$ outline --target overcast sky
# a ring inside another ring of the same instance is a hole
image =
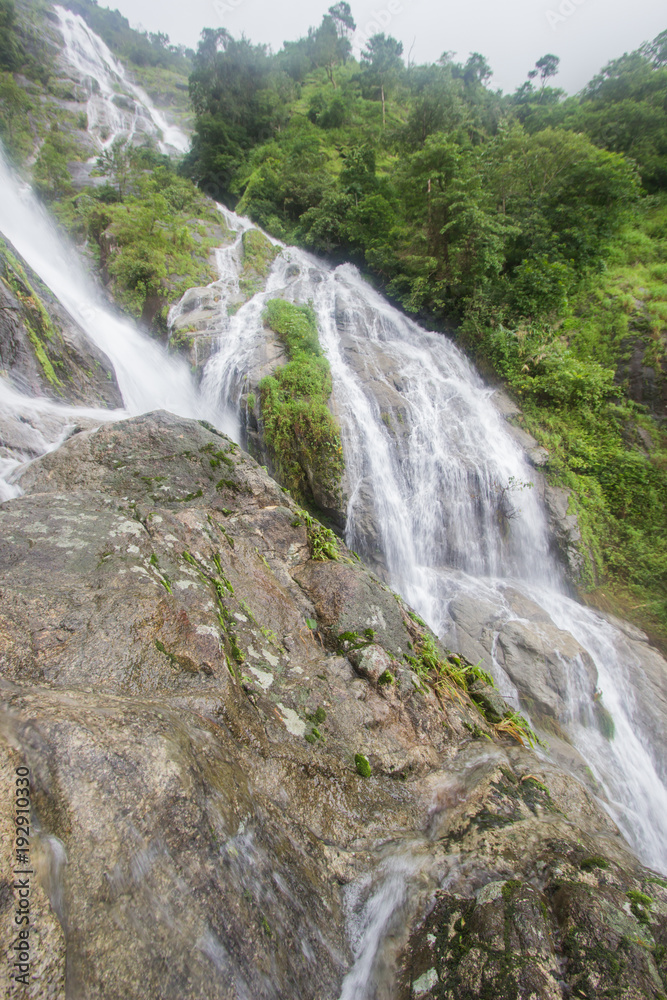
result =
[[[445,50],[454,50],[457,60],[465,61],[471,51],[482,52],[493,69],[492,87],[510,91],[520,85],[537,59],[549,52],[561,58],[561,71],[555,83],[572,93],[580,89],[605,63],[667,29],[667,6],[663,0],[467,0],[351,0],[351,8],[359,29],[358,44],[381,29],[401,40],[414,62],[435,61]],[[118,7],[134,27],[167,32],[173,42],[195,47],[202,27],[225,27],[235,36],[245,33],[252,41],[268,43],[278,50],[284,40],[293,40],[306,33],[309,26],[317,24],[333,0],[138,0],[100,0],[100,6]]]

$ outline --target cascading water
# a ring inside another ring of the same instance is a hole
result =
[[[641,727],[641,709],[621,694],[631,681],[624,665],[632,656],[621,632],[592,611],[565,597],[560,570],[550,554],[546,522],[536,490],[528,489],[532,469],[490,399],[494,395],[451,341],[418,327],[373,291],[350,264],[331,269],[304,252],[289,247],[277,259],[265,290],[240,310],[205,371],[202,386],[208,405],[224,399],[237,408],[249,362],[263,337],[260,318],[265,301],[277,295],[315,307],[322,344],[332,367],[334,405],[341,422],[349,492],[346,539],[351,548],[383,561],[387,579],[438,633],[456,647],[456,626],[449,609],[460,598],[486,602],[496,610],[497,628],[522,619],[506,595],[521,592],[558,628],[574,636],[593,659],[606,704],[616,721],[616,737],[611,742],[600,734],[592,719],[584,662],[578,659],[562,667],[568,692],[566,728],[606,791],[607,806],[629,841],[646,861],[665,870],[667,853],[662,832],[667,827],[667,791],[652,758],[652,749],[636,736]],[[516,688],[494,655],[485,664],[495,674],[503,694],[518,705]]]
[[[0,502],[16,497],[22,492],[12,481],[13,475],[29,461],[57,448],[77,427],[88,421],[92,425],[121,418],[126,415],[123,411],[106,410],[59,405],[47,399],[28,397],[20,393],[4,380],[0,378]]]
[[[160,346],[141,334],[133,323],[111,312],[84,271],[73,250],[64,243],[29,188],[21,184],[0,154],[0,187],[4,191],[0,205],[0,230],[57,297],[73,318],[86,332],[90,338],[110,359],[114,367],[125,405],[129,413],[144,412],[148,409],[167,408],[183,416],[199,416],[200,406],[195,387],[185,364],[167,356]]]
[[[86,274],[74,250],[65,243],[28,185],[24,184],[9,167],[0,148],[0,231],[14,246],[90,338],[112,361],[127,416],[163,407],[183,416],[216,418],[216,410],[205,410],[185,362],[169,356],[157,343],[139,332],[134,323],[112,312]],[[142,136],[157,142],[164,153],[188,149],[188,139],[180,129],[168,125],[163,115],[152,105],[147,96],[127,79],[124,69],[101,40],[79,16],[56,5],[55,9],[65,43],[63,57],[89,87],[88,120],[89,133],[101,149],[118,137],[130,139]],[[72,408],[63,407],[47,400],[18,402],[17,392],[0,383],[6,411],[23,409],[23,423],[28,419],[41,446],[38,450],[19,447],[4,455],[2,468],[4,480],[24,461],[57,446],[72,424]],[[104,411],[97,411],[98,420],[110,418]],[[4,492],[16,490],[5,482]]]
[[[153,138],[157,140],[161,153],[168,154],[172,152],[184,153],[189,147],[188,139],[178,127],[169,124],[164,116],[152,103],[144,91],[129,80],[122,65],[117,61],[103,41],[88,26],[81,16],[73,13],[60,6],[54,6],[65,43],[64,55],[67,61],[80,77],[89,92],[87,107],[88,131],[100,149],[110,146],[116,138],[121,137],[130,140]]]
[[[549,621],[573,635],[593,659],[606,703],[616,723],[616,740],[605,740],[585,716],[591,710],[579,693],[584,672],[567,675],[570,738],[589,762],[607,795],[607,807],[644,861],[666,871],[667,790],[654,761],[653,747],[641,737],[641,710],[632,697],[633,672],[643,669],[619,629],[564,595],[557,566],[550,558],[545,520],[536,492],[520,487],[531,479],[531,468],[491,403],[491,393],[453,343],[416,325],[386,303],[349,264],[333,269],[294,248],[283,248],[272,269],[266,288],[229,317],[225,306],[238,290],[241,236],[250,224],[223,209],[228,226],[238,234],[234,243],[217,251],[219,309],[214,330],[221,338],[197,388],[187,368],[108,309],[31,194],[0,158],[0,229],[114,365],[128,415],[164,407],[184,416],[205,417],[238,439],[242,434],[237,405],[255,353],[264,338],[261,316],[265,302],[275,295],[314,304],[322,342],[332,367],[335,407],[341,422],[348,481],[347,543],[380,562],[390,582],[454,648],[457,626],[450,610],[461,595],[494,606],[497,618],[489,662],[506,697],[516,697],[516,689],[493,652],[502,623],[523,621],[508,595],[519,591],[543,608]],[[142,128],[174,149],[185,149],[186,137],[171,133],[99,39],[76,16],[57,8],[66,45],[65,56],[79,74],[94,79],[89,106],[90,128],[100,147],[118,135],[135,136]],[[411,901],[407,887],[420,865],[398,850],[356,898],[350,889],[351,927],[356,933],[355,962],[344,984],[343,998],[364,998],[365,984],[378,968],[377,937],[391,933],[393,915]],[[82,416],[98,421],[120,415],[29,399],[0,381],[0,421],[13,418],[24,426],[23,438],[14,450],[0,450],[1,500],[17,494],[11,478],[19,465],[58,445]],[[119,81],[137,102],[127,117],[113,100]]]

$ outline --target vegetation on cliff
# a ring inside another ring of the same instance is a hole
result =
[[[225,199],[277,236],[363,267],[402,307],[435,327],[457,328],[459,339],[487,375],[503,379],[523,406],[525,426],[551,451],[546,473],[553,483],[569,487],[584,537],[584,585],[611,608],[639,620],[657,636],[666,629],[667,441],[662,420],[666,410],[667,244],[665,240],[667,136],[663,108],[667,87],[666,34],[607,65],[576,98],[552,87],[559,60],[545,56],[513,96],[489,90],[490,67],[477,52],[462,64],[446,54],[432,66],[404,65],[400,44],[381,34],[370,40],[359,62],[351,57],[352,12],[344,2],[333,6],[317,28],[275,54],[221,30],[205,30],[196,56],[170,45],[167,38],[133,32],[124,18],[87,0],[69,3],[138,74],[179,99],[191,64],[190,90],[197,130],[183,169],[206,192]],[[77,90],[58,76],[46,5],[0,0],[0,136],[18,161],[36,154],[34,181],[72,233],[84,242],[115,295],[126,308],[162,331],[169,304],[188,286],[209,281],[208,254],[216,233],[209,204],[154,151],[111,150],[105,169],[109,185],[77,194],[72,188],[68,163],[91,156],[84,111],[74,112]]]
[[[279,336],[285,347],[289,361],[260,382],[260,401],[265,441],[280,480],[300,500],[311,504],[322,493],[334,496],[339,495],[344,467],[340,429],[327,406],[332,388],[330,367],[320,348],[315,314],[308,306],[298,306],[281,299],[273,299],[268,303],[264,317],[266,324]]]
[[[215,277],[209,258],[211,250],[221,242],[221,219],[214,206],[190,181],[179,176],[170,160],[149,148],[134,149],[119,141],[99,162],[100,171],[107,175],[109,184],[69,194],[54,204],[55,213],[75,238],[86,245],[102,275],[108,282],[117,301],[132,314],[152,324],[157,333],[165,332],[168,305],[180,298],[189,287],[206,284]]]
[[[138,67],[159,67],[184,73],[190,68],[193,52],[182,45],[172,45],[167,34],[141,31],[131,28],[128,19],[119,12],[100,5],[94,0],[67,0],[64,6],[84,19],[89,26],[123,62]]]

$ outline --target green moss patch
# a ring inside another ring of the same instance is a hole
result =
[[[36,358],[40,365],[47,381],[54,387],[60,387],[62,383],[56,374],[46,346],[51,343],[55,346],[62,341],[36,290],[30,282],[24,269],[4,243],[0,240],[0,276],[16,297],[21,307],[21,316]]]
[[[344,466],[340,428],[327,407],[332,388],[330,366],[321,353],[315,315],[312,309],[276,299],[269,302],[264,317],[266,324],[277,333],[284,344],[289,358],[288,363],[263,380],[259,386],[265,442],[280,480],[301,502],[316,503],[315,495],[323,493],[339,499]]]
[[[357,753],[354,759],[357,772],[361,777],[367,778],[371,776],[372,770],[370,763],[364,755]]]
[[[239,279],[239,287],[246,301],[263,289],[272,264],[280,250],[262,233],[254,228],[244,233],[242,238],[243,254],[242,270]]]

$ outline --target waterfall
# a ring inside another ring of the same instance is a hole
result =
[[[112,312],[86,274],[73,249],[63,241],[30,189],[19,182],[0,153],[0,188],[4,191],[0,205],[0,232],[9,240],[95,344],[107,355],[113,364],[126,408],[130,414],[144,412],[150,409],[167,408],[182,416],[200,416],[200,405],[194,384],[186,365],[179,360],[170,358],[157,343],[139,332],[134,323]]]
[[[537,491],[528,488],[532,469],[493,406],[492,393],[452,341],[420,327],[388,304],[349,264],[334,268],[295,248],[283,248],[272,268],[266,288],[229,317],[225,304],[238,286],[241,236],[250,223],[226,212],[226,221],[238,233],[234,244],[217,252],[219,308],[214,324],[220,342],[197,387],[185,363],[173,357],[107,306],[36,200],[0,157],[0,229],[114,366],[127,415],[164,408],[186,417],[204,417],[240,440],[238,402],[264,338],[261,316],[266,301],[277,294],[300,303],[312,302],[333,377],[333,403],[341,424],[347,473],[347,542],[380,565],[388,581],[454,649],[460,624],[453,611],[462,599],[493,608],[493,644],[485,666],[493,670],[503,693],[516,699],[516,688],[495,651],[502,627],[525,620],[515,594],[542,610],[546,622],[572,635],[594,662],[605,703],[616,724],[616,738],[609,742],[591,725],[583,659],[563,667],[568,717],[563,724],[605,791],[605,804],[642,860],[667,871],[667,792],[651,742],[643,737],[642,706],[632,693],[642,665],[623,631],[566,596],[558,569],[549,554],[548,533]],[[165,131],[165,122],[82,19],[56,7],[65,40],[65,57],[81,76],[98,81],[90,86],[89,124],[100,148],[117,135],[135,136],[142,130],[175,149],[186,148],[183,133]],[[12,479],[21,463],[57,446],[73,426],[75,410],[95,421],[119,416],[29,399],[0,381],[0,418],[30,424],[24,443],[0,452],[3,498],[17,493]],[[128,114],[120,114],[114,83],[122,86],[135,102]]]
[[[663,832],[667,825],[667,789],[653,758],[653,747],[637,735],[643,730],[642,707],[627,696],[633,673],[643,668],[623,633],[596,613],[567,597],[561,573],[549,550],[547,525],[537,491],[529,487],[533,470],[492,402],[493,393],[450,339],[423,329],[382,299],[350,264],[332,268],[301,250],[286,247],[274,264],[266,287],[239,311],[206,368],[202,385],[208,403],[225,400],[237,410],[243,381],[264,338],[261,315],[265,302],[278,295],[298,303],[311,303],[316,312],[321,342],[332,369],[334,407],[341,423],[348,487],[346,543],[367,557],[381,556],[386,579],[454,649],[460,648],[452,606],[462,599],[494,608],[496,639],[502,627],[525,619],[507,594],[521,594],[554,626],[574,637],[595,665],[606,708],[612,713],[617,731],[613,740],[606,739],[595,726],[585,664],[580,657],[563,666],[563,684],[568,690],[564,728],[606,792],[605,806],[644,861],[665,870],[667,858]],[[517,689],[494,654],[483,665],[493,673],[504,696],[518,707]]]
[[[116,138],[121,137],[131,141],[146,138],[156,138],[160,151],[165,154],[186,152],[189,146],[188,139],[178,127],[170,125],[163,114],[155,108],[145,92],[129,80],[122,65],[117,61],[103,41],[88,26],[81,16],[56,5],[54,8],[65,43],[64,55],[70,66],[79,76],[89,93],[87,105],[88,131],[100,149],[110,146]]]

